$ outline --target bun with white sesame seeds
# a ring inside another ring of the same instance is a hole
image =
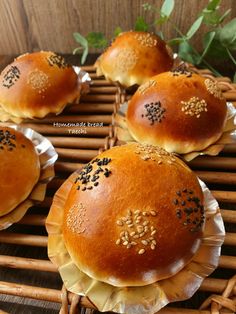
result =
[[[42,118],[51,113],[58,114],[62,111],[67,104],[79,99],[81,91],[81,84],[78,83],[77,75],[72,67],[65,62],[64,58],[52,52],[40,51],[41,52],[30,53],[22,55],[17,58],[3,70],[0,76],[0,106],[6,113],[13,117],[22,118]]]
[[[4,127],[0,126],[0,165],[1,163],[0,172],[0,197],[1,201],[0,212],[0,216],[6,215],[23,202],[29,195],[38,181],[40,173],[40,169],[39,158],[35,150],[33,143],[20,132],[8,127]]]
[[[162,149],[149,145],[142,145],[134,143],[118,147],[115,147],[100,154],[83,168],[72,187],[64,207],[64,215],[62,228],[64,242],[72,259],[79,269],[92,278],[116,286],[143,286],[171,276],[179,271],[190,261],[198,249],[201,242],[204,219],[203,194],[197,178],[193,172],[178,158]]]
[[[227,112],[226,101],[216,83],[212,80],[190,72],[183,70],[182,71],[166,72],[153,77],[138,89],[129,102],[126,118],[128,128],[130,133],[137,142],[161,146],[168,151],[183,154],[195,151],[201,151],[218,140],[222,134],[225,125]]]
[[[151,77],[159,73],[167,71],[171,69],[173,65],[173,57],[169,47],[167,47],[165,42],[161,38],[156,35],[145,32],[131,31],[122,33],[115,39],[111,45],[98,59],[95,64],[97,71],[97,75],[104,75],[109,80],[113,82],[118,82],[123,86],[128,87],[136,84],[140,85],[145,82]]]

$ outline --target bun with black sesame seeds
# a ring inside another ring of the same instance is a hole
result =
[[[130,133],[137,142],[161,146],[168,151],[183,154],[195,151],[201,151],[218,140],[222,134],[226,122],[227,110],[226,101],[216,83],[212,80],[184,70],[182,71],[166,72],[153,77],[144,84],[140,86],[129,102],[126,117],[127,125]]]
[[[6,215],[13,210],[25,200],[29,195],[38,181],[40,173],[40,167],[39,158],[32,142],[21,133],[11,128],[0,126],[0,165],[1,163],[0,172],[0,197],[1,201],[0,210],[0,216]]]
[[[169,47],[167,47],[165,42],[156,35],[145,32],[131,31],[122,33],[115,39],[111,45],[98,59],[95,64],[98,75],[104,75],[109,81],[118,82],[123,86],[128,87],[136,84],[140,85],[145,82],[151,77],[162,72],[170,70],[173,65],[173,57]]]
[[[3,70],[0,76],[0,106],[6,113],[13,117],[22,118],[42,118],[51,113],[59,114],[68,103],[72,103],[80,98],[81,90],[81,84],[78,83],[78,78],[73,68],[66,63],[64,58],[52,52],[44,51],[25,54],[17,58]]]
[[[82,169],[74,183],[65,204],[62,229],[64,242],[70,256],[79,269],[92,278],[118,287],[127,286],[143,286],[171,276],[184,267],[192,258],[200,246],[204,221],[203,194],[197,178],[193,172],[178,158],[162,149],[149,145],[144,145],[132,143],[105,151],[89,163]]]

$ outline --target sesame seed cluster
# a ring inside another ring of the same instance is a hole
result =
[[[181,109],[186,115],[195,116],[198,118],[200,118],[202,112],[207,112],[207,104],[205,100],[203,99],[201,100],[197,97],[193,97],[186,101],[181,101],[182,108]]]
[[[7,130],[0,130],[0,150],[4,150],[5,149],[9,151],[11,151],[16,148],[16,136],[9,131]]]
[[[68,65],[63,57],[54,53],[52,54],[51,55],[47,57],[48,64],[51,66],[56,66],[61,69],[63,69],[69,67],[69,65]]]
[[[170,153],[163,149],[163,148],[146,144],[147,145],[143,144],[145,145],[138,144],[136,149],[135,152],[136,154],[140,155],[140,157],[141,159],[146,161],[149,160],[155,161],[159,164],[161,164],[165,162],[171,164],[174,162],[176,162],[176,158],[174,154]]]
[[[154,103],[152,102],[149,104],[145,104],[144,107],[146,111],[146,115],[142,114],[142,118],[145,117],[150,121],[150,125],[154,125],[155,122],[160,123],[163,121],[161,120],[165,118],[164,114],[166,110],[166,109],[161,107],[161,102],[159,101]]]
[[[150,33],[146,33],[144,34],[135,34],[134,38],[143,46],[152,48],[153,47],[157,45],[157,41]]]
[[[183,225],[187,227],[190,232],[196,232],[200,230],[204,222],[205,217],[204,214],[204,207],[201,203],[199,198],[195,196],[192,190],[184,189],[176,192],[177,197],[173,199],[173,204],[176,205],[176,215]],[[200,214],[200,219],[199,216],[199,212]]]
[[[35,69],[28,75],[27,84],[29,84],[33,89],[38,91],[39,95],[40,94],[46,91],[47,88],[51,85],[49,82],[49,78],[47,74],[42,71],[38,69]]]
[[[217,98],[220,99],[224,99],[223,95],[217,84],[218,83],[210,79],[207,79],[204,81],[207,91],[213,95]]]
[[[144,254],[148,249],[155,250],[157,243],[155,237],[157,230],[152,224],[153,219],[158,213],[154,210],[145,211],[137,210],[133,210],[135,211],[128,210],[127,215],[121,218],[116,221],[116,225],[120,228],[120,237],[116,240],[115,244],[128,249],[136,248],[136,252],[140,255]]]
[[[78,182],[77,190],[85,191],[87,190],[91,190],[99,185],[99,179],[101,175],[105,177],[109,177],[111,173],[111,170],[106,167],[111,161],[111,158],[107,158],[105,157],[101,159],[97,158],[87,164],[79,174],[75,181],[76,185]]]
[[[137,63],[138,57],[134,49],[130,48],[125,48],[120,51],[119,52],[116,59],[115,60],[115,67],[122,72],[125,72],[133,69]]]
[[[149,88],[150,88],[154,86],[156,86],[157,82],[153,80],[150,80],[148,81],[139,87],[138,90],[141,94],[145,94]]]
[[[85,219],[86,214],[86,210],[82,203],[80,203],[72,206],[69,210],[67,215],[66,222],[67,226],[72,232],[80,234],[84,232],[85,232],[86,228],[84,226],[84,222],[89,220],[86,217]]]
[[[11,87],[19,80],[21,74],[19,68],[16,66],[11,66],[9,70],[4,74],[2,81],[2,85],[7,88],[9,89]]]

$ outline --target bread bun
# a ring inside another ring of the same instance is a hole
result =
[[[218,140],[222,134],[226,119],[227,111],[226,101],[223,97],[221,92],[213,80],[188,72],[184,71],[182,72],[168,72],[160,74],[152,78],[138,89],[129,102],[126,118],[129,131],[135,140],[141,143],[146,143],[161,146],[169,152],[174,152],[182,154],[202,150]]]
[[[0,126],[0,165],[1,163],[0,172],[0,197],[1,201],[0,212],[0,217],[10,212],[14,209],[28,197],[39,178],[40,170],[39,158],[35,150],[33,143],[21,133],[11,128]]]
[[[204,219],[203,194],[195,174],[178,158],[157,147],[132,143],[111,149],[101,154],[85,166],[78,176],[69,194],[64,208],[63,235],[66,247],[71,257],[80,270],[95,279],[116,286],[143,286],[171,276],[177,272],[189,262],[200,245]]]
[[[112,44],[99,58],[95,64],[97,68],[97,75],[104,75],[109,81],[118,82],[123,86],[128,87],[136,84],[140,85],[145,82],[151,77],[159,73],[167,71],[171,69],[173,64],[173,58],[169,48],[167,48],[166,43],[156,35],[145,32],[130,31],[121,34],[114,40]]]
[[[3,70],[0,76],[0,105],[6,112],[15,117],[24,118],[42,118],[51,113],[60,113],[64,108],[66,104],[71,103],[80,96],[80,87],[77,79],[77,75],[72,67],[66,64],[64,58],[52,52],[42,51],[23,55],[17,58]]]

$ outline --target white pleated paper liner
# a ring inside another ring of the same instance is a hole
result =
[[[5,215],[0,217],[0,230],[5,229],[22,219],[25,214],[29,208],[33,206],[38,204],[44,200],[46,192],[47,185],[54,176],[55,174],[54,169],[54,165],[58,157],[58,156],[53,146],[50,141],[38,133],[31,129],[23,127],[19,125],[13,125],[9,126],[16,130],[24,134],[27,138],[31,140],[34,145],[39,157],[40,165],[40,175],[39,179],[37,183],[34,187],[27,199],[25,200],[9,213]],[[5,126],[1,122],[0,126]]]

